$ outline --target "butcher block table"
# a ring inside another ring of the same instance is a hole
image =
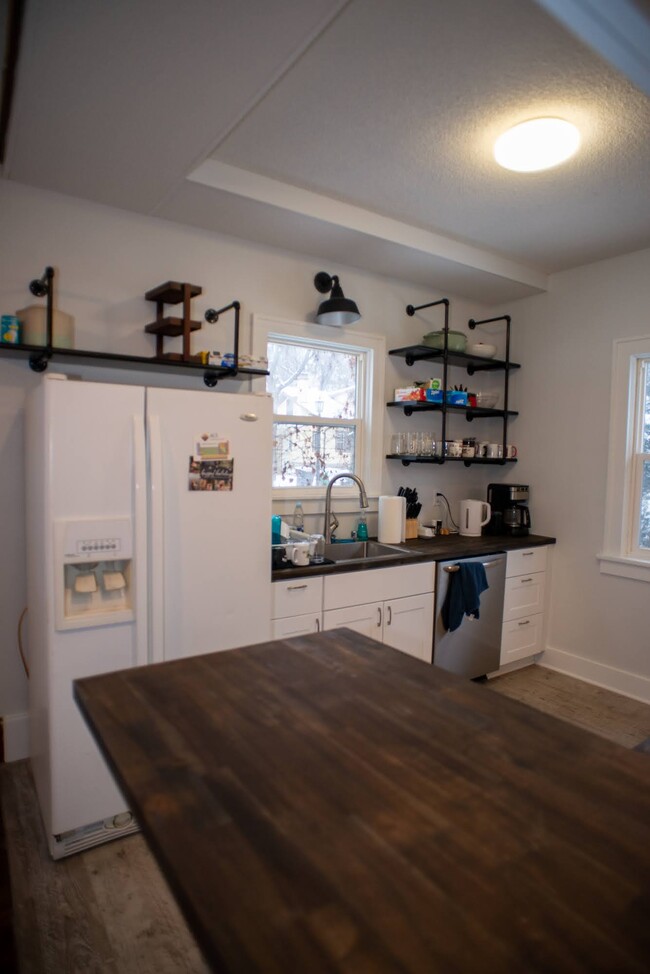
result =
[[[338,971],[348,974],[507,972],[647,972],[650,968],[650,757],[623,748],[345,629],[76,680],[75,696],[207,958],[215,971],[317,974]]]

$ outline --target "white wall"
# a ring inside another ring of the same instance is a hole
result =
[[[443,325],[441,307],[409,319],[404,308],[443,297],[404,283],[281,250],[255,246],[246,242],[0,181],[2,228],[0,239],[0,313],[9,313],[36,301],[28,292],[28,282],[51,264],[56,268],[56,307],[75,316],[77,348],[143,355],[153,354],[155,338],[144,333],[143,326],[155,317],[155,307],[143,298],[145,291],[169,279],[200,284],[205,293],[193,302],[193,315],[201,319],[207,306],[220,307],[236,298],[243,303],[243,349],[247,349],[247,328],[252,312],[302,321],[313,314],[321,298],[313,288],[313,276],[319,269],[340,274],[345,293],[355,298],[363,313],[360,329],[385,335],[388,348],[417,342],[423,333]],[[16,627],[25,602],[24,535],[23,403],[27,392],[39,380],[24,360],[16,361],[7,354],[0,358],[0,495],[2,499],[2,544],[0,550],[0,715],[19,714],[27,709],[27,684],[17,652]],[[435,489],[444,490],[454,505],[463,496],[484,497],[490,471],[505,475],[501,468],[467,469],[461,465],[409,467],[385,461],[383,492],[393,492],[400,483],[418,487],[425,504],[424,515],[431,506]],[[66,369],[96,380],[152,382],[203,389],[201,377],[173,377],[74,366]],[[386,392],[414,377],[428,377],[432,369],[423,363],[409,370],[403,360],[389,359],[386,370]],[[228,316],[194,336],[194,346],[226,349],[233,321]],[[407,420],[395,410],[386,410],[384,433],[386,453],[393,429],[437,427],[438,418]],[[469,316],[481,316],[484,309],[452,298],[451,327],[465,328]],[[477,432],[458,420],[457,435]],[[459,373],[451,382],[468,381]],[[243,386],[225,383],[233,391]]]
[[[531,484],[531,508],[536,532],[554,534],[559,541],[554,551],[549,648],[543,661],[563,670],[650,701],[650,587],[648,583],[600,574],[597,556],[603,546],[613,342],[618,339],[650,334],[650,249],[552,276],[548,293],[513,303],[511,310],[524,369],[518,434],[529,446],[517,467],[517,475]]]

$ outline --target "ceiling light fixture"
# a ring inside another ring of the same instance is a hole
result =
[[[580,133],[574,124],[559,118],[543,117],[525,121],[504,132],[496,141],[494,147],[494,156],[498,164],[507,169],[519,172],[534,172],[554,167],[569,159],[577,150],[580,144]]]
[[[360,319],[361,315],[355,301],[345,298],[337,276],[332,276],[325,272],[319,272],[314,279],[314,284],[317,290],[323,294],[331,292],[330,297],[321,303],[316,314],[316,321],[321,324],[340,327],[354,323]]]

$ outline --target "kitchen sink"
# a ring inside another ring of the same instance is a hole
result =
[[[416,552],[372,541],[345,542],[325,544],[324,557],[338,563],[344,563],[369,560],[378,561],[402,559],[415,556]]]

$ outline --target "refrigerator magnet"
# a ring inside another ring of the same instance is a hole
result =
[[[230,458],[215,460],[207,460],[200,456],[190,456],[188,487],[190,491],[233,491],[233,476],[234,460]]]
[[[219,459],[230,457],[229,441],[215,433],[209,433],[205,432],[195,436],[195,443],[194,454],[205,459]]]

